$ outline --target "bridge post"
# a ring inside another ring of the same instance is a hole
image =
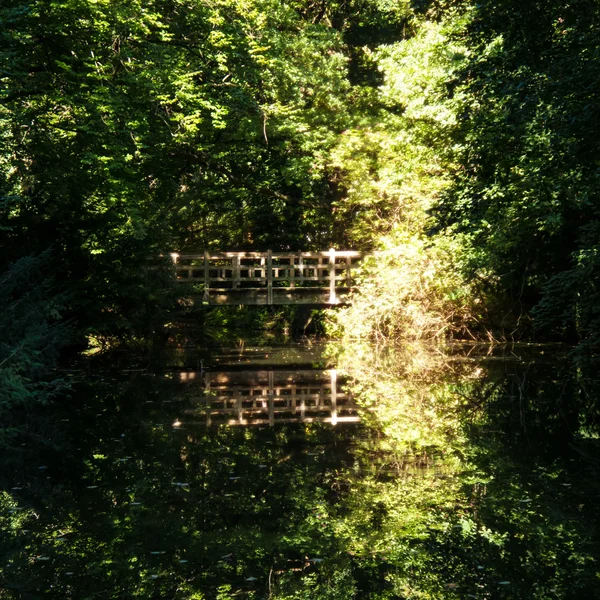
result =
[[[295,257],[293,253],[292,254],[289,259],[290,263],[289,274],[290,284],[290,288],[294,288],[295,286]]]
[[[205,249],[204,254],[204,293],[203,302],[209,304],[209,253]]]
[[[273,302],[273,280],[272,257],[272,250],[268,250],[267,253],[267,304],[272,306]]]
[[[238,423],[242,425],[244,421],[243,416],[243,397],[240,395],[237,400],[237,411]]]
[[[178,275],[177,266],[179,258],[179,253],[174,252],[170,252],[172,253],[169,253],[172,263],[174,270],[175,277],[176,281],[178,279]]]
[[[346,286],[348,289],[352,287],[351,278],[351,268],[352,258],[348,256],[347,255],[345,259],[346,273]]]
[[[235,289],[239,287],[240,281],[240,255],[232,257],[232,267],[233,271],[232,276],[233,274],[232,288]]]
[[[329,249],[329,273],[330,287],[329,304],[337,304],[336,289],[335,263],[335,258],[336,252],[334,248]]]
[[[211,382],[210,377],[210,373],[205,373],[205,384],[204,395],[206,411],[206,421],[207,427],[210,427],[212,423],[211,407],[211,403],[210,382]]]

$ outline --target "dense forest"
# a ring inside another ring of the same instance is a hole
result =
[[[599,222],[596,198],[599,169],[599,12],[594,2],[383,2],[201,2],[177,0],[149,2],[5,1],[1,10],[2,94],[0,98],[3,343],[2,377],[16,385],[21,370],[40,373],[68,338],[82,346],[89,337],[148,336],[159,327],[169,301],[156,281],[140,273],[137,265],[162,251],[216,249],[320,249],[332,246],[381,251],[367,270],[354,311],[364,325],[361,335],[540,337],[577,343],[581,357],[593,357],[600,333],[597,308]]]

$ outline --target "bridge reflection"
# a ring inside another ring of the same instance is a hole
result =
[[[322,422],[334,425],[360,421],[359,408],[345,388],[345,382],[334,369],[326,370],[301,370],[289,371],[272,369],[255,371],[189,372],[180,373],[180,381],[191,385],[187,396],[199,406],[186,411],[188,417],[203,417],[207,426],[220,424],[235,425],[275,425],[279,423],[299,423]]]

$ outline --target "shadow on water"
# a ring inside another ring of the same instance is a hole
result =
[[[228,349],[175,348],[161,373],[99,373],[80,378],[60,420],[64,440],[60,452],[31,456],[26,464],[3,472],[0,512],[0,598],[278,598],[282,599],[419,598],[597,598],[599,463],[597,408],[593,398],[593,382],[567,360],[564,349],[539,346],[486,348],[482,346],[378,348],[359,346],[272,344],[266,347],[243,341]]]

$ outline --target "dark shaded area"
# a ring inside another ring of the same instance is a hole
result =
[[[561,339],[581,344],[581,352],[592,360],[597,354],[598,335],[595,297],[598,286],[598,162],[600,155],[597,132],[600,113],[598,82],[600,65],[599,12],[592,2],[520,2],[509,0],[498,2],[482,2],[475,5],[472,19],[462,38],[471,52],[455,85],[470,98],[461,116],[459,164],[453,183],[434,212],[438,222],[472,237],[475,251],[470,258],[471,275],[477,278],[483,272],[494,273],[496,280],[482,285],[482,293],[492,295],[491,313],[503,310],[507,321],[524,325],[532,315],[535,334],[546,339]]]

